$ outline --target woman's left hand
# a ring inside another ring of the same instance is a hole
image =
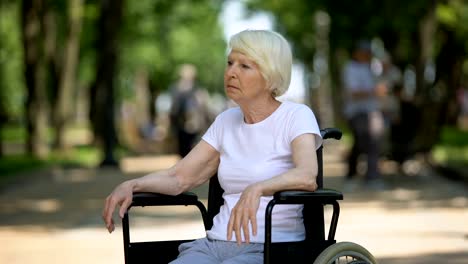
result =
[[[232,237],[232,234],[234,231],[237,243],[237,244],[241,245],[242,241],[241,230],[243,232],[246,244],[250,243],[250,239],[249,222],[252,228],[252,234],[255,236],[257,233],[257,221],[256,214],[259,207],[260,199],[262,195],[260,188],[254,184],[255,185],[251,185],[244,190],[236,205],[232,210],[228,225],[227,236],[228,241],[230,241]]]

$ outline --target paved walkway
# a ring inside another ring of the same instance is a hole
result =
[[[123,263],[122,237],[120,226],[109,236],[100,218],[104,197],[121,181],[140,175],[149,170],[170,166],[176,160],[172,155],[126,159],[121,162],[123,171],[115,169],[92,169],[60,168],[35,172],[16,183],[0,190],[0,263],[14,264],[19,263],[65,263],[70,264],[87,263]],[[390,189],[384,191],[375,191],[362,188],[345,194],[336,237],[338,241],[354,241],[366,247],[384,264],[395,264],[468,263],[468,186],[447,180],[423,169],[418,176],[389,175],[384,178]],[[137,240],[174,238],[175,233],[184,237],[201,237],[204,233],[197,212],[192,208],[169,207],[162,211],[158,208],[133,209],[132,238]],[[342,177],[344,169],[341,155],[326,155],[325,180],[327,187],[343,190]],[[206,199],[206,185],[196,189],[202,199]],[[390,172],[393,164],[386,164]]]

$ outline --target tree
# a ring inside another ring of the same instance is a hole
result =
[[[96,44],[97,59],[96,79],[91,87],[90,100],[90,118],[96,142],[103,148],[104,157],[100,165],[105,166],[109,165],[113,166],[118,165],[113,152],[117,142],[115,123],[115,77],[118,65],[118,48],[119,32],[121,23],[123,7],[123,0],[118,0],[114,1],[108,0],[101,0],[101,7],[98,23],[99,33]]]
[[[21,12],[20,5],[15,1],[7,1],[5,0],[0,2],[0,90],[0,133],[8,122],[19,122],[23,114],[22,99],[24,92],[24,87],[22,81],[24,75],[22,65],[21,27],[18,22],[21,16]],[[3,138],[0,137],[0,157],[4,154],[3,149]]]
[[[27,136],[26,147],[28,153],[40,158],[44,158],[48,155],[49,149],[47,141],[47,125],[48,109],[46,87],[45,51],[43,38],[44,34],[44,16],[45,4],[43,0],[33,0],[31,1],[23,1],[22,6],[22,34],[23,40],[25,76],[27,90],[26,109]]]
[[[53,105],[54,105],[53,118],[55,130],[55,146],[62,150],[65,148],[65,135],[64,130],[67,124],[72,119],[71,117],[74,104],[73,99],[76,89],[77,71],[80,46],[80,38],[83,13],[83,0],[72,0],[68,2],[67,12],[68,24],[68,31],[65,38],[65,47],[63,51],[63,56],[56,56],[63,59],[58,78],[58,86],[56,100]]]

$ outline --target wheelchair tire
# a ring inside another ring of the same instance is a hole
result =
[[[314,264],[330,264],[337,263],[360,264],[377,264],[377,262],[373,255],[366,249],[360,245],[352,242],[339,242],[328,247],[318,256],[314,262]]]

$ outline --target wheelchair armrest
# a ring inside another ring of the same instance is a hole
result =
[[[321,133],[321,135],[324,140],[327,139],[332,138],[338,140],[340,140],[342,136],[342,132],[339,129],[335,128],[325,128],[320,131]]]
[[[316,203],[318,202],[324,204],[331,204],[336,201],[343,199],[343,194],[335,190],[329,189],[319,189],[313,192],[307,191],[281,191],[274,194],[274,199],[277,204],[297,204]]]
[[[265,239],[264,252],[265,264],[269,261],[272,243],[272,219],[273,207],[278,204],[323,204],[321,205],[329,204],[333,205],[333,211],[328,238],[329,241],[333,241],[336,230],[340,208],[337,200],[342,200],[344,196],[340,192],[330,189],[318,189],[314,192],[306,191],[284,191],[276,192],[272,200],[268,204],[265,213]]]
[[[176,196],[160,194],[158,193],[143,192],[141,193],[133,193],[133,200],[131,206],[152,206],[175,205],[195,205],[198,203],[198,199],[197,195],[191,192],[185,192],[181,194]]]
[[[185,192],[181,194],[175,196],[156,193],[146,192],[140,192],[136,193],[133,193],[133,198],[132,202],[127,211],[122,219],[123,232],[125,249],[126,251],[125,256],[129,256],[127,251],[130,246],[130,235],[129,216],[130,208],[134,206],[158,206],[185,205],[183,206],[192,205],[198,207],[202,216],[205,230],[209,230],[213,224],[212,219],[209,218],[206,208],[203,203],[199,200],[197,194],[190,192]]]

